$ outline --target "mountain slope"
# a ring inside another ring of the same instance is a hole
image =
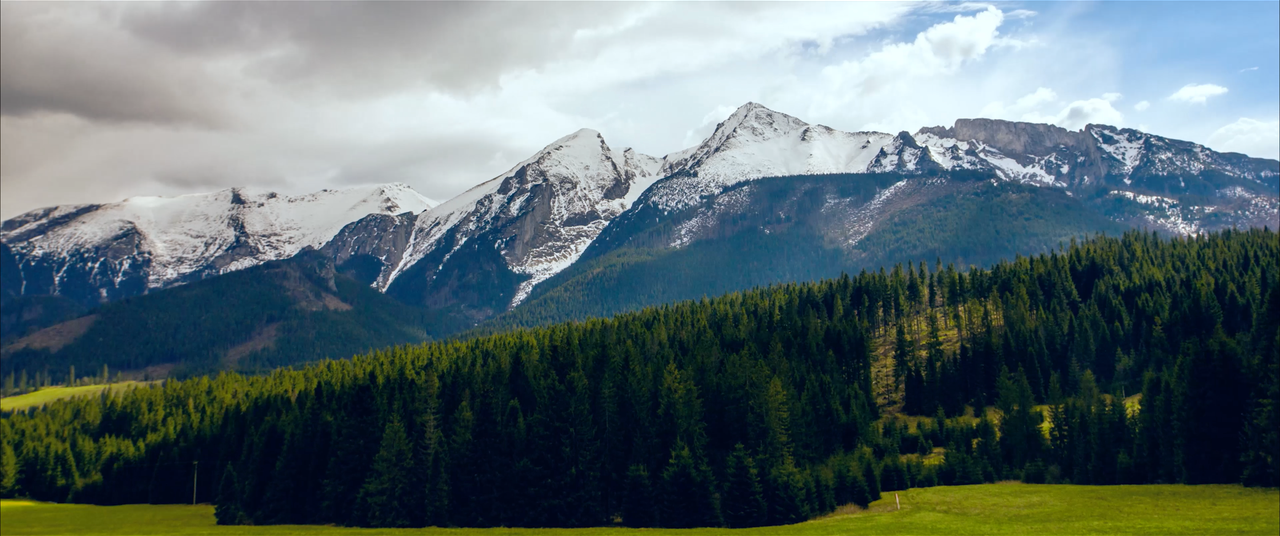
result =
[[[269,261],[288,258],[307,247],[322,247],[344,226],[369,214],[394,214],[423,211],[436,204],[401,183],[339,190],[328,190],[301,196],[285,196],[270,192],[241,188],[169,198],[137,197],[113,204],[56,207],[32,211],[4,222],[0,238],[6,246],[4,263],[17,265],[17,277],[5,276],[4,294],[57,294],[88,306],[233,271]]]
[[[408,248],[398,264],[385,266],[376,284],[404,302],[439,307],[458,306],[477,319],[491,316],[522,300],[533,286],[573,263],[611,219],[627,209],[636,189],[644,189],[658,170],[658,160],[630,151],[614,151],[597,131],[583,129],[557,141],[515,167],[418,217]]]
[[[212,372],[220,369],[261,370],[331,357],[340,358],[372,348],[426,340],[443,324],[440,315],[404,305],[336,271],[329,257],[310,249],[290,259],[271,262],[229,274],[106,304],[83,316],[43,329],[6,345],[3,350],[3,372],[26,369],[31,372],[45,368],[58,377],[72,364],[82,371],[96,370],[105,364],[113,370],[137,370],[162,365],[176,365],[175,375]]]
[[[737,185],[706,199],[700,206],[666,215],[655,209],[632,211],[617,219],[576,265],[544,283],[525,303],[487,323],[481,330],[488,331],[609,315],[677,301],[717,295],[780,282],[807,281],[878,268],[908,261],[983,266],[1015,256],[1047,252],[1073,239],[1099,233],[1119,234],[1126,227],[1106,218],[1059,190],[989,180],[990,175],[945,173],[939,176],[915,177],[898,174],[855,174],[770,178]]]

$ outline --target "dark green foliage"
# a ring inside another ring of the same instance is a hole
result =
[[[410,444],[403,425],[393,418],[387,425],[382,437],[380,450],[374,459],[370,473],[357,498],[357,506],[363,519],[363,526],[397,528],[410,526],[412,512],[418,505],[412,504],[413,492],[413,462]]]
[[[585,526],[621,522],[637,526],[751,525],[799,522],[850,502],[864,505],[901,487],[988,482],[1003,479],[1090,484],[1239,481],[1266,486],[1275,480],[1275,353],[1280,316],[1280,241],[1268,230],[1169,240],[1141,233],[1094,239],[1048,254],[971,271],[913,265],[815,283],[783,285],[618,316],[465,340],[389,348],[368,355],[260,376],[221,374],[94,398],[74,399],[2,417],[0,431],[17,459],[16,495],[52,501],[185,503],[191,499],[191,462],[200,461],[199,497],[214,498],[220,523],[330,523],[346,525]],[[922,414],[914,430],[892,414],[884,419],[872,395],[872,346],[893,346],[900,325],[910,344],[905,385],[908,412]],[[982,409],[988,400],[996,406],[990,416],[960,417],[967,405]],[[1048,405],[1049,438],[1039,432],[1036,405]],[[937,445],[946,448],[941,466],[921,462]]]
[[[688,446],[682,443],[677,443],[662,473],[662,484],[659,496],[659,524],[664,527],[681,528],[716,526],[720,524],[719,513],[715,503],[714,488],[709,469],[692,454]]]
[[[229,466],[224,470],[215,506],[215,518],[218,525],[238,525],[247,524],[248,519],[243,510],[240,501],[240,488],[234,467]]]
[[[47,327],[81,316],[85,312],[85,308],[69,298],[49,295],[25,296],[0,295],[0,346],[4,346],[15,340]]]
[[[12,498],[17,490],[17,476],[18,469],[16,456],[12,448],[7,441],[0,441],[0,498]]]
[[[725,522],[730,527],[735,528],[750,527],[762,525],[766,521],[767,509],[762,484],[754,461],[747,453],[743,445],[739,443],[735,447],[727,462],[725,487],[722,497],[722,510]]]
[[[627,471],[624,501],[621,508],[622,522],[629,527],[651,527],[656,525],[657,517],[655,500],[650,477],[646,469],[640,465],[632,465]]]

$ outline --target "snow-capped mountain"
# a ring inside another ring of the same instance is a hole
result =
[[[348,224],[371,214],[389,215],[422,212],[437,204],[402,183],[324,191],[294,197],[247,188],[233,188],[211,193],[169,197],[133,197],[118,203],[53,207],[29,212],[4,222],[0,237],[19,272],[18,289],[4,289],[15,294],[59,294],[90,305],[289,257],[307,247],[320,248]]]
[[[648,230],[646,242],[677,249],[727,233],[718,223],[759,209],[753,181],[770,177],[873,175],[876,190],[811,207],[822,217],[827,241],[851,248],[908,199],[925,199],[954,183],[989,179],[1061,190],[1112,221],[1184,234],[1223,227],[1262,225],[1277,219],[1280,162],[1209,150],[1199,145],[1099,124],[1074,132],[1056,126],[985,119],[961,119],[952,126],[923,128],[915,133],[843,132],[749,103],[734,111],[702,144],[658,158],[608,146],[599,132],[585,129],[561,138],[507,171],[437,206],[401,184],[333,191],[293,197],[242,189],[173,198],[134,198],[116,204],[57,207],[34,211],[3,223],[1,261],[19,268],[21,278],[4,277],[6,294],[60,294],[89,305],[288,257],[310,246],[331,256],[338,270],[410,304],[460,309],[479,320],[523,303],[533,289],[575,263],[600,240],[615,245],[632,241],[637,218],[669,218],[667,230]]]
[[[1278,175],[1274,161],[1232,153],[1219,153],[1197,144],[1155,136],[1134,130],[1091,124],[1078,131],[1070,131],[1058,126],[984,119],[959,119],[952,128],[936,127],[921,129],[916,136],[921,144],[930,147],[934,158],[946,165],[939,153],[956,148],[979,160],[965,165],[971,168],[982,167],[982,161],[1008,179],[1039,182],[1059,186],[1080,186],[1102,182],[1123,187],[1138,185],[1172,192],[1196,190],[1195,186],[1187,186],[1185,178],[1208,171],[1228,177],[1274,186]]]
[[[714,194],[740,182],[766,177],[847,173],[889,173],[924,174],[957,169],[991,172],[1003,179],[1062,187],[1086,185],[1101,182],[1127,187],[1153,179],[1151,185],[1166,189],[1174,184],[1163,179],[1209,172],[1274,187],[1278,175],[1274,161],[1216,152],[1196,144],[1103,125],[1089,125],[1080,131],[1069,131],[1057,126],[986,119],[961,119],[951,128],[938,127],[922,128],[916,133],[844,132],[820,125],[814,125],[750,102],[734,111],[701,145],[665,157],[661,175],[672,178],[659,184],[645,201],[664,210],[678,210],[698,203],[702,196]],[[1176,190],[1196,190],[1180,178]]]
[[[572,264],[608,223],[625,209],[657,178],[661,161],[629,149],[618,151],[609,147],[597,131],[584,129],[557,140],[507,172],[481,184],[418,217],[406,251],[396,263],[387,263],[374,285],[430,303],[447,302],[461,279],[478,277],[464,266],[483,266],[500,272],[509,271],[519,283],[513,290],[493,281],[490,289],[502,308],[521,301],[533,286]]]

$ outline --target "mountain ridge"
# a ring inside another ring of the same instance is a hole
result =
[[[503,173],[437,205],[402,185],[364,187],[365,203],[349,202],[335,215],[323,225],[301,225],[302,217],[261,218],[252,208],[282,203],[280,195],[239,188],[178,198],[210,201],[185,212],[169,210],[170,218],[112,217],[113,204],[43,208],[4,222],[0,263],[19,267],[15,278],[6,267],[4,296],[64,295],[87,307],[241,269],[313,248],[331,258],[338,272],[410,305],[455,312],[477,323],[522,305],[542,285],[573,265],[629,244],[675,251],[705,240],[727,240],[736,233],[774,229],[778,221],[810,221],[818,238],[813,247],[832,248],[849,259],[858,258],[859,244],[901,211],[946,195],[980,195],[971,185],[980,180],[1059,190],[1079,204],[1069,216],[1186,235],[1212,229],[1263,226],[1275,221],[1280,202],[1280,162],[1211,150],[1196,144],[1105,125],[1089,125],[1075,132],[1051,125],[984,119],[959,119],[950,127],[923,127],[915,133],[846,132],[801,120],[753,102],[738,108],[700,144],[659,158],[609,146],[600,132],[584,128],[558,139]],[[835,177],[839,180],[788,181],[816,199],[799,200],[801,193],[754,186],[781,177]],[[202,237],[183,234],[184,214],[214,222],[218,232]],[[788,199],[778,217],[761,217],[760,190]],[[136,198],[125,203],[162,207],[180,203],[162,198]],[[165,231],[179,238],[166,244],[163,233],[149,231],[159,220],[177,222]],[[983,203],[956,201],[948,210],[973,210]],[[1060,197],[1033,195],[1036,203],[1061,203]]]

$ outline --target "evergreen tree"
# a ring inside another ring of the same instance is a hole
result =
[[[0,438],[0,498],[12,498],[18,493],[17,480],[18,472],[17,459],[13,449],[8,442]]]
[[[720,525],[720,516],[715,500],[714,484],[707,468],[697,462],[686,445],[678,443],[671,453],[671,457],[662,474],[662,490],[660,501],[659,523],[664,527],[681,528],[716,526]]]
[[[217,498],[215,502],[215,518],[218,525],[242,525],[249,524],[248,518],[245,514],[240,503],[241,494],[235,468],[229,464],[223,473]]]
[[[1035,403],[1030,386],[1022,369],[1015,374],[1009,374],[1007,369],[1001,378],[996,406],[1001,415],[999,440],[1004,462],[1012,471],[1019,471],[1030,462],[1038,458],[1043,445],[1043,436],[1040,429],[1041,415],[1034,407]]]
[[[737,528],[759,526],[765,522],[767,513],[763,489],[754,461],[747,453],[743,445],[739,442],[728,459],[726,467],[727,480],[722,505],[725,521],[731,528]]]
[[[368,478],[361,489],[358,499],[363,516],[365,526],[398,528],[409,527],[414,506],[409,501],[412,497],[410,475],[412,475],[412,449],[403,425],[394,418],[386,426],[378,453],[375,457]]]
[[[650,475],[642,465],[630,465],[626,477],[625,501],[622,506],[622,519],[625,526],[638,528],[645,527],[651,527],[656,525],[656,509]]]

